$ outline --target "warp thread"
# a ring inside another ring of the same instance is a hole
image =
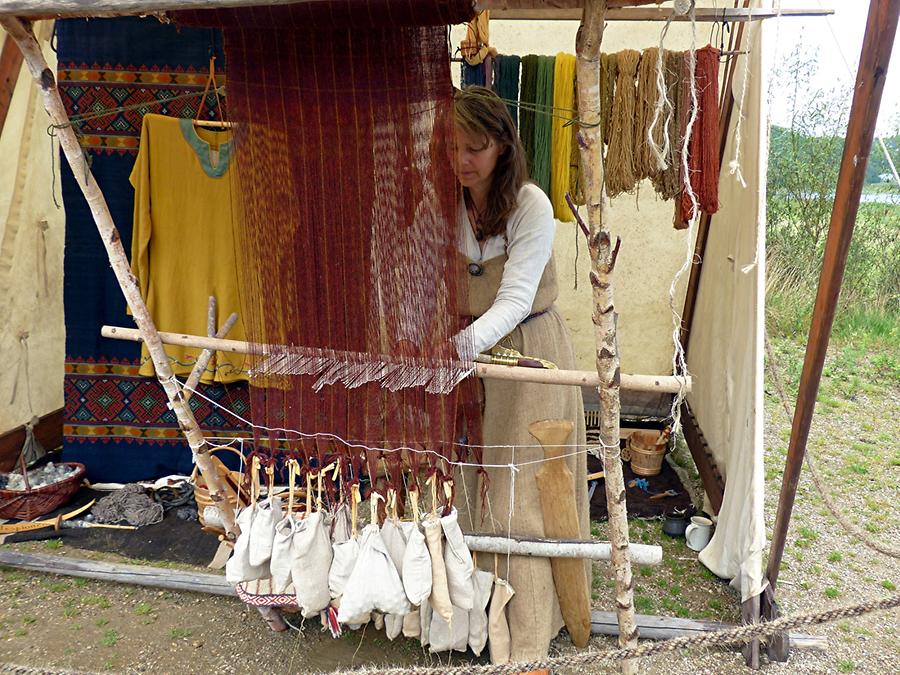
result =
[[[610,54],[602,53],[600,63],[600,82],[601,94],[600,107],[601,123],[603,142],[608,145],[610,136],[611,120],[616,78],[617,78],[617,58],[616,54]]]
[[[554,79],[555,57],[549,56],[539,56],[536,82],[536,100],[537,112],[534,123],[534,161],[532,179],[546,194],[550,195],[550,161],[552,130],[554,115],[553,105],[554,93]]]
[[[575,72],[576,58],[573,54],[560,53],[556,55],[554,67],[553,103],[556,113],[552,118],[552,136],[550,176],[550,195],[555,218],[561,221],[571,222],[574,218],[565,199],[566,192],[571,192],[572,147],[577,127],[565,118],[575,114],[567,112],[575,109]]]
[[[521,59],[521,85],[519,113],[519,132],[524,148],[528,167],[529,175],[533,176],[534,156],[535,109],[537,90],[537,74],[539,57],[535,55],[527,55]]]
[[[683,107],[682,94],[682,87],[683,81],[681,74],[684,68],[684,52],[677,52],[665,50],[665,62],[664,71],[667,96],[673,107],[671,114],[666,117],[666,128],[669,138],[669,144],[668,151],[665,156],[667,167],[651,178],[655,190],[662,199],[669,200],[676,198],[681,192],[680,172],[681,160],[681,149],[683,142],[683,127],[681,123]]]
[[[94,505],[91,512],[96,522],[107,524],[116,524],[124,520],[131,525],[140,527],[157,523],[163,520],[164,507],[147,495],[143,486],[133,483],[124,485],[122,489],[102,498]]]
[[[653,121],[658,97],[657,75],[656,70],[660,56],[658,48],[652,47],[644,50],[639,65],[637,79],[634,132],[634,168],[637,181],[656,175],[659,171],[653,147],[649,142],[649,130]],[[657,124],[653,130],[653,140],[659,148],[663,142],[663,124]]]
[[[495,78],[494,89],[501,98],[507,102],[507,107],[517,129],[519,124],[519,113],[518,106],[510,102],[519,100],[519,85],[521,57],[513,55],[498,55],[495,60]]]
[[[719,210],[718,191],[720,161],[719,154],[719,88],[718,83],[720,50],[709,45],[696,51],[696,62],[695,73],[697,96],[697,117],[688,150],[688,170],[691,188],[695,192],[699,210],[711,215]],[[679,203],[679,215],[675,223],[676,229],[686,229],[695,215],[689,195],[683,191]],[[689,112],[691,106],[690,91],[682,103]]]
[[[611,115],[609,148],[607,153],[606,184],[608,195],[614,197],[624,192],[632,192],[637,182],[634,155],[634,136],[636,93],[635,82],[641,54],[635,50],[623,50],[616,55],[617,75]]]

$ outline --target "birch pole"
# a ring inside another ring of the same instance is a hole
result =
[[[167,355],[148,309],[140,293],[138,281],[131,271],[121,240],[104,197],[89,168],[89,164],[72,128],[57,88],[54,74],[46,62],[29,23],[12,16],[0,17],[0,25],[17,44],[41,93],[44,105],[57,131],[62,149],[88,204],[107,253],[111,266],[153,361],[158,378],[164,389],[202,475],[209,488],[211,498],[220,510],[226,531],[231,535],[236,534],[233,509],[227,501],[219,475],[212,464],[204,437],[174,378]]]
[[[612,565],[615,578],[616,610],[619,628],[619,645],[624,648],[637,646],[639,632],[635,621],[633,601],[633,580],[630,557],[625,488],[619,452],[611,450],[619,448],[620,373],[612,279],[620,242],[612,243],[607,222],[607,204],[600,123],[600,50],[608,0],[585,0],[583,17],[578,33],[576,51],[577,110],[580,121],[578,136],[581,165],[584,173],[589,232],[589,244],[593,306],[592,320],[595,326],[597,366],[600,383],[598,388],[600,401],[600,438],[602,443]],[[622,661],[622,672],[628,674],[635,673],[634,661]]]

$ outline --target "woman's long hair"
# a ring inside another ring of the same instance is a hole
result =
[[[472,135],[481,135],[498,143],[501,147],[493,175],[486,208],[482,215],[482,233],[485,238],[504,233],[508,217],[516,207],[519,190],[528,179],[528,172],[524,149],[506,105],[498,95],[486,87],[471,86],[463,90],[457,91],[454,98],[455,119],[461,128]]]

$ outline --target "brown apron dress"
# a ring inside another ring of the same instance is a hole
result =
[[[575,497],[582,539],[590,539],[589,505],[587,500],[584,409],[579,387],[483,379],[484,391],[483,439],[485,464],[508,464],[543,459],[543,450],[526,429],[531,422],[546,419],[570,419],[575,426],[569,442],[583,452],[565,459],[575,479]],[[482,554],[476,558],[480,568],[496,572],[508,581],[515,592],[508,606],[512,661],[539,660],[547,655],[549,643],[564,625],[548,558],[517,556],[497,556]],[[489,484],[483,519],[476,470],[470,466],[463,469],[465,481],[458,477],[456,503],[464,529],[501,534],[544,537],[541,505],[535,475],[540,463],[520,466],[512,480],[510,468],[488,468]],[[501,346],[512,347],[525,355],[547,359],[562,369],[575,369],[575,356],[570,334],[554,303],[558,293],[554,260],[551,256],[540,281],[529,317],[500,342]],[[480,316],[494,304],[507,256],[501,255],[483,262],[481,275],[468,274],[468,311],[473,316]],[[586,561],[585,571],[590,582],[590,563]]]

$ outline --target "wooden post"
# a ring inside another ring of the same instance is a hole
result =
[[[107,252],[108,258],[155,366],[157,376],[165,391],[182,430],[192,450],[196,462],[210,490],[210,497],[220,509],[226,531],[231,535],[235,535],[234,514],[224,495],[222,484],[208,454],[208,449],[201,431],[174,378],[167,356],[147,307],[140,294],[138,281],[132,273],[120,238],[102,192],[89,169],[89,164],[70,124],[57,88],[54,74],[48,66],[30,27],[15,17],[0,17],[0,24],[17,44],[40,90],[46,110],[56,128],[62,149],[88,204]]]
[[[600,77],[599,58],[607,5],[607,0],[585,0],[582,22],[579,28],[576,49],[577,108],[581,126],[578,135],[581,164],[585,179],[585,193],[590,234],[589,245],[592,269],[590,275],[593,299],[593,319],[595,330],[601,418],[600,437],[603,447],[603,457],[612,559],[616,591],[616,608],[619,627],[619,646],[636,647],[639,633],[635,620],[633,601],[633,583],[629,547],[625,488],[619,451],[620,374],[612,280],[619,243],[612,244],[606,218],[607,200],[604,184],[604,169],[600,128]],[[623,673],[635,673],[634,661],[622,661]]]
[[[773,533],[766,576],[773,589],[777,581],[809,433],[820,380],[865,177],[865,172],[874,136],[878,114],[900,12],[900,0],[871,0],[841,163],[832,213],[793,420],[784,475]]]

